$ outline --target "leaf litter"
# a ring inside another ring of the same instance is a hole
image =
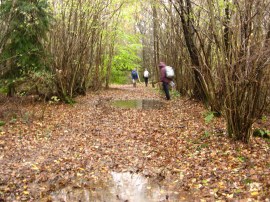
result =
[[[184,97],[175,97],[171,102],[166,102],[155,88],[146,88],[141,85],[136,88],[127,85],[119,86],[119,85],[107,90],[89,94],[84,97],[78,97],[74,105],[40,103],[25,101],[18,106],[17,102],[7,102],[0,108],[2,111],[14,109],[20,115],[6,118],[5,123],[1,128],[0,135],[0,201],[52,201],[51,194],[67,187],[77,187],[86,188],[93,191],[103,187],[110,181],[111,172],[123,173],[128,172],[140,174],[163,184],[167,190],[176,194],[183,193],[188,193],[192,200],[205,201],[226,201],[231,200],[248,201],[269,201],[270,191],[270,175],[269,142],[261,138],[253,138],[249,145],[233,141],[226,137],[225,121],[221,118],[216,118],[206,123],[204,115],[206,111],[202,104]],[[161,100],[164,104],[163,109],[144,110],[140,109],[123,109],[111,106],[111,100],[131,100],[133,99],[148,99]],[[165,194],[167,200],[175,201]],[[179,194],[179,201],[183,195]],[[188,201],[185,197],[182,201]],[[150,190],[151,186],[145,188]]]

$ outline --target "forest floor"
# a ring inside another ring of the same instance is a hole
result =
[[[0,201],[127,201],[248,201],[270,201],[270,143],[268,139],[260,138],[252,138],[250,145],[230,140],[226,135],[225,122],[223,118],[216,118],[206,121],[207,110],[199,103],[191,99],[174,95],[172,101],[166,101],[157,89],[150,87],[146,88],[142,84],[135,88],[130,85],[114,86],[110,89],[94,93],[90,93],[83,97],[77,97],[75,105],[37,102],[30,98],[26,99],[15,98],[11,99],[1,98],[0,115],[1,124],[0,131]],[[109,187],[112,182],[112,173],[129,173],[140,176],[153,182],[146,185],[144,192],[150,192],[158,183],[159,187],[159,197],[152,195],[140,200],[133,196],[123,196],[119,193],[108,195]],[[119,108],[112,105],[110,101],[131,99],[152,99],[159,100],[164,107],[154,109]],[[268,119],[263,126],[270,128]],[[78,196],[71,196],[73,191]]]

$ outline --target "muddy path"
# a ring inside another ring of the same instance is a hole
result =
[[[238,142],[232,142],[226,137],[224,120],[220,118],[213,119],[209,124],[204,120],[206,111],[201,104],[190,99],[177,96],[173,96],[172,101],[166,102],[158,90],[140,85],[136,89],[129,85],[123,86],[114,86],[110,89],[94,93],[90,93],[86,96],[77,98],[76,104],[72,105],[22,102],[18,108],[18,102],[7,102],[0,108],[4,110],[17,108],[17,117],[5,120],[6,124],[1,127],[0,138],[0,201],[146,201],[193,201],[204,199],[209,201],[238,199],[266,201],[270,194],[270,181],[269,142],[259,138],[253,139],[251,145],[245,145]],[[147,108],[132,106],[131,108],[112,105],[115,100],[155,100],[154,106],[159,103],[158,107],[152,106]]]

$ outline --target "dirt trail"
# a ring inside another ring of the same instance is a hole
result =
[[[49,105],[45,108],[44,104],[26,104],[19,108],[23,114],[29,114],[6,123],[2,128],[0,134],[0,199],[7,201],[49,201],[53,199],[51,193],[66,187],[84,187],[90,190],[95,190],[110,181],[111,172],[123,173],[128,172],[138,173],[166,186],[166,190],[176,193],[185,193],[195,199],[220,200],[241,199],[245,200],[249,198],[263,201],[270,195],[269,152],[269,143],[262,139],[255,138],[250,146],[232,142],[225,135],[224,119],[219,118],[206,125],[204,118],[205,110],[201,104],[186,98],[175,97],[169,102],[165,101],[156,89],[140,85],[136,88],[126,84],[126,86],[114,86],[109,90],[89,94],[84,97],[77,98],[75,105],[53,104]],[[155,99],[164,102],[164,108],[148,110],[138,109],[123,109],[111,106],[111,101],[120,99],[124,100],[137,99]],[[168,201],[177,201],[181,199],[171,199],[167,197]],[[39,118],[44,114],[44,119]],[[188,201],[188,197],[182,201]]]

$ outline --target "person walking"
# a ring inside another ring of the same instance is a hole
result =
[[[168,100],[170,100],[169,85],[171,81],[171,79],[168,79],[166,76],[166,68],[165,70],[166,64],[164,62],[160,62],[159,64],[160,72],[160,80],[162,83],[163,89],[165,93],[167,101]]]
[[[145,85],[147,88],[148,85],[149,73],[147,69],[145,69],[143,76],[144,76]]]
[[[136,83],[138,79],[138,74],[136,70],[134,70],[136,69],[132,70],[131,75],[132,79],[133,87],[136,87]]]

